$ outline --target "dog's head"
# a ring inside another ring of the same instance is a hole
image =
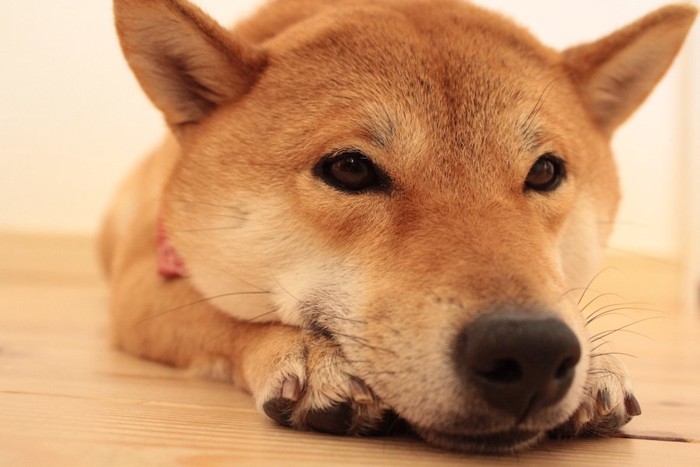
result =
[[[500,16],[458,1],[278,1],[234,34],[225,31],[194,7],[182,0],[120,0],[116,2],[117,22],[125,53],[146,92],[163,113],[184,149],[166,190],[163,210],[170,234],[203,296],[239,294],[216,302],[223,310],[243,319],[275,319],[328,334],[338,342],[356,372],[387,403],[430,441],[457,448],[488,445],[509,449],[525,444],[567,420],[581,403],[588,373],[590,347],[577,302],[579,289],[596,273],[619,199],[617,175],[609,146],[611,134],[648,95],[676,55],[695,14],[690,6],[664,8],[599,41],[559,53],[541,45],[531,35]],[[270,292],[257,302],[242,300],[246,292]]]

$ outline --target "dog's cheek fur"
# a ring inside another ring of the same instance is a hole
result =
[[[309,253],[300,257],[292,264],[280,271],[275,278],[279,289],[274,298],[281,322],[298,325],[316,331],[326,333],[331,337],[340,334],[346,334],[346,322],[353,322],[361,320],[360,313],[366,306],[366,287],[359,269],[350,265],[350,261],[335,257],[332,253],[313,248]]]
[[[568,218],[561,233],[558,248],[560,269],[571,289],[575,289],[572,293],[576,296],[576,291],[586,286],[598,271],[602,263],[604,252],[605,233],[600,233],[599,220],[592,201],[582,198],[577,203]]]
[[[304,220],[288,214],[297,211],[294,191],[267,190],[258,180],[265,179],[271,184],[284,183],[277,179],[281,171],[272,165],[251,167],[259,172],[255,178],[246,172],[252,169],[235,164],[207,183],[207,172],[216,170],[223,156],[201,150],[184,161],[167,189],[165,218],[174,245],[184,259],[191,280],[205,299],[218,308],[239,319],[259,322],[276,321],[299,326],[308,324],[310,318],[302,313],[312,308],[327,315],[355,312],[364,308],[361,268],[336,250],[329,248],[323,237],[313,234]],[[197,191],[201,185],[207,185],[207,190]],[[194,179],[200,179],[199,183],[190,183]],[[192,163],[198,167],[192,172]]]
[[[238,200],[221,201],[227,206],[236,206],[236,212],[244,213],[244,220],[224,221],[229,224],[239,224],[216,228],[222,222],[215,217],[189,215],[186,224],[210,224],[211,228],[174,229],[174,243],[185,259],[190,278],[204,298],[212,297],[211,303],[218,308],[239,319],[257,321],[281,321],[287,324],[300,325],[302,321],[298,313],[299,304],[303,302],[305,294],[325,277],[330,277],[338,272],[328,265],[333,263],[308,240],[292,234],[282,236],[273,234],[281,228],[279,224],[283,222],[284,201],[273,196],[264,198],[253,195],[246,196],[239,193]],[[171,217],[171,225],[181,225],[176,214]]]
[[[566,217],[560,227],[556,246],[560,270],[568,289],[584,288],[600,270],[608,240],[614,226],[620,199],[620,192],[617,166],[610,149],[607,137],[583,118],[575,120],[577,125],[570,129],[572,136],[569,150],[572,156],[573,200],[570,204]],[[572,109],[576,108],[578,103],[574,100],[571,104]],[[588,136],[583,140],[578,134]]]

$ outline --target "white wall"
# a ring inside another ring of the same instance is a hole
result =
[[[157,143],[164,131],[162,120],[142,94],[121,56],[113,25],[111,0],[25,0],[20,2],[4,2],[0,25],[0,229],[52,231],[85,233],[94,231],[117,182],[145,150]],[[248,10],[258,2],[254,0],[219,0],[206,3],[214,15],[227,20]]]
[[[120,54],[112,25],[111,2],[104,0],[26,0],[22,2],[5,2],[0,20],[0,54],[2,66],[0,78],[0,229],[78,232],[93,232],[116,183],[144,151],[158,142],[164,130],[160,118],[141,93]],[[689,58],[684,56],[641,112],[620,131],[615,143],[623,173],[625,199],[614,244],[620,248],[676,257],[681,244],[681,226],[687,213],[681,214],[679,179],[683,174],[684,135],[692,134],[681,119],[688,81]],[[617,0],[578,2],[555,0],[482,0],[478,3],[505,11],[533,30],[547,43],[559,48],[605,34],[668,1],[662,0]],[[198,4],[225,23],[260,4],[260,0],[197,0]]]
[[[688,308],[700,311],[700,84],[700,28],[696,28],[689,52],[694,59],[688,61],[689,72],[686,77],[686,84],[689,89],[688,98],[684,100],[684,114],[688,123],[685,136],[688,142],[683,168],[685,175],[681,197],[689,201],[685,205],[685,210],[682,215],[685,223],[681,231],[683,259],[686,280],[683,289],[686,293],[685,303]]]

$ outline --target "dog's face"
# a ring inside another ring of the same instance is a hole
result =
[[[175,84],[193,92],[168,93],[141,76],[145,88],[163,110],[182,142],[183,153],[165,193],[164,212],[170,234],[194,281],[205,297],[235,294],[214,303],[238,318],[260,320],[277,319],[331,336],[374,392],[429,440],[452,447],[500,444],[504,449],[527,443],[567,420],[581,403],[588,373],[590,346],[577,304],[581,289],[597,270],[619,199],[616,169],[609,148],[610,133],[650,91],[682,41],[681,19],[671,18],[661,32],[653,24],[622,32],[618,38],[557,54],[499,16],[458,2],[341,2],[335,7],[319,8],[255,47],[207,42],[196,52],[214,55],[229,46],[225,63],[234,79],[205,82],[196,75],[208,67],[200,63]],[[661,41],[662,53],[644,53],[646,40]],[[214,37],[222,32],[190,27],[188,34]],[[659,63],[644,71],[634,65],[651,57]],[[177,69],[184,70],[189,52],[179,54]],[[198,13],[190,8],[182,21]]]

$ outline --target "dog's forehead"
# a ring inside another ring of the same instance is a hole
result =
[[[488,75],[491,81],[508,75],[507,71],[517,69],[525,74],[529,69],[549,67],[558,60],[558,54],[542,45],[531,34],[508,19],[496,13],[459,1],[441,1],[427,2],[421,0],[374,3],[353,2],[352,6],[329,7],[308,18],[293,25],[268,42],[277,52],[303,64],[307,62],[314,67],[324,66],[328,71],[338,70],[353,77],[363,73],[367,78],[377,76],[395,79],[395,84],[399,86],[413,76],[420,77],[431,75],[444,81],[450,78],[460,82]]]
[[[273,42],[287,80],[295,74],[294,86],[312,87],[326,104],[340,108],[343,102],[349,102],[367,134],[377,142],[388,144],[401,128],[418,135],[421,124],[425,133],[453,148],[473,143],[476,138],[504,141],[503,135],[494,134],[525,119],[552,78],[552,70],[559,57],[555,52],[543,46],[527,32],[499,15],[462,2],[419,2],[391,2],[347,7],[329,8],[292,28]]]

